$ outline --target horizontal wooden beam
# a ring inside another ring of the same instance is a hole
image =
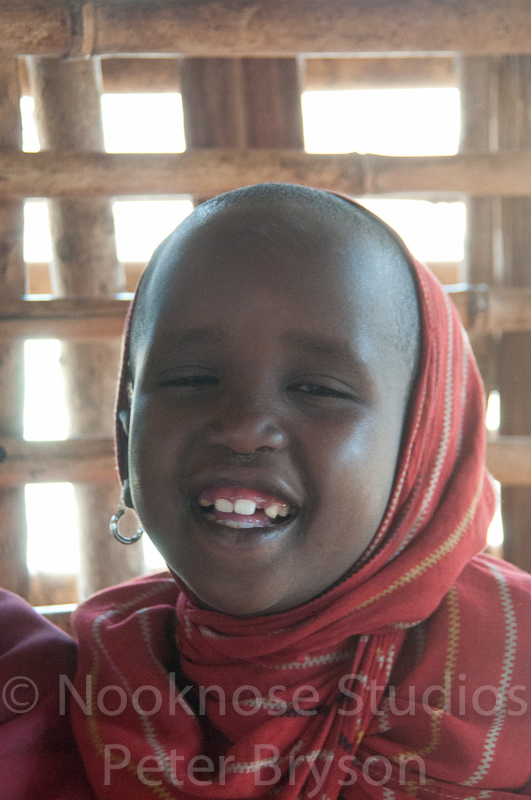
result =
[[[134,196],[156,194],[211,196],[246,185],[263,182],[290,182],[338,191],[355,196],[372,195],[446,197],[494,195],[505,196],[531,196],[531,152],[511,152],[422,157],[397,157],[368,154],[349,154],[331,155],[309,154],[295,150],[257,150],[196,150],[178,154],[124,154],[56,152],[25,153],[17,152],[0,152],[0,197],[39,197]]]
[[[33,295],[50,295],[52,291],[50,275],[50,266],[48,262],[27,262],[28,284],[28,294]],[[460,278],[460,264],[456,261],[451,262],[427,262],[430,268],[443,285],[457,284]],[[126,282],[126,292],[134,292],[144,268],[146,262],[124,262],[124,267]]]
[[[42,616],[47,619],[62,630],[71,636],[73,635],[71,623],[73,613],[77,607],[77,603],[70,603],[66,604],[41,606],[36,606],[35,611]]]
[[[6,55],[29,54],[62,56],[71,55],[150,53],[155,54],[178,53],[190,56],[290,56],[297,53],[348,54],[365,53],[446,53],[454,51],[487,54],[531,53],[531,8],[527,0],[429,0],[380,0],[376,3],[365,0],[241,0],[203,0],[199,3],[173,0],[137,0],[133,3],[120,0],[19,0],[0,0],[0,52]]]
[[[489,287],[484,284],[477,286],[471,286],[464,283],[456,286],[449,286],[445,287],[457,308],[462,322],[468,331],[481,334],[531,330],[531,287],[513,287],[495,286]]]
[[[315,57],[305,59],[301,85],[305,91],[366,89],[370,88],[453,87],[457,85],[453,58],[448,56],[438,57],[357,57],[325,58]],[[115,58],[109,57],[101,60],[103,91],[107,93],[160,92],[180,92],[180,77],[179,60],[175,58]],[[24,73],[24,60],[21,64],[23,85],[27,85]]]
[[[78,483],[118,480],[114,462],[112,439],[69,439],[62,441],[21,441],[13,439],[0,439],[0,488],[23,485],[27,483],[60,482],[64,481]]]
[[[314,58],[305,59],[303,74],[303,90],[334,90],[380,88],[429,87],[447,87],[456,85],[454,59],[450,57],[382,58],[377,57],[367,58]],[[103,93],[157,93],[180,92],[180,59],[171,57],[161,58],[154,57],[136,58],[130,57],[116,58],[108,57],[101,60]],[[29,83],[25,60],[20,58],[21,91],[25,94],[30,94]]]
[[[28,295],[52,295],[52,287],[49,262],[26,262],[28,285]],[[145,266],[145,262],[123,262],[126,281],[125,292],[134,292]],[[435,273],[442,283],[456,283],[459,279],[458,262],[435,262]]]
[[[125,295],[114,298],[60,298],[48,300],[32,300],[18,299],[0,300],[0,338],[26,338],[90,339],[116,337],[121,336],[125,317],[132,295]]]
[[[485,287],[481,291],[486,300],[486,307],[479,298],[478,318],[473,328],[484,332],[497,333],[515,331],[531,331],[531,287],[512,287],[496,286],[489,289]]]
[[[425,88],[453,87],[457,85],[457,81],[454,66],[454,59],[450,57],[436,57],[426,58],[422,57],[350,58],[321,58],[315,57],[305,59],[303,87],[306,91],[384,88]]]
[[[487,467],[492,474],[502,485],[521,486],[531,486],[531,436],[493,436],[488,439],[487,450]]]
[[[112,439],[93,439],[87,438],[48,442],[23,442],[12,439],[0,439],[0,488],[18,486],[25,483],[66,481],[70,482],[115,481],[117,477],[113,453]],[[487,446],[487,466],[497,480],[506,485],[531,485],[531,437],[490,437]]]
[[[126,313],[133,294],[125,294],[110,298],[10,299],[0,299],[0,339],[30,338],[87,339],[117,337],[121,335]],[[460,284],[445,287],[456,306],[464,326],[475,333],[495,333],[503,331],[518,331],[531,330],[531,288],[473,286]]]

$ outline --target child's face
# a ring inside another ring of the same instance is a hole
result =
[[[134,388],[129,428],[129,475],[133,502],[144,526],[168,564],[206,606],[237,615],[277,612],[297,606],[327,589],[355,563],[374,536],[386,508],[393,481],[407,402],[410,374],[386,335],[386,308],[378,284],[378,246],[345,234],[307,212],[299,213],[299,230],[275,235],[275,221],[260,233],[265,208],[254,211],[231,210],[219,213],[187,235],[178,255],[159,264],[144,299],[150,314],[135,350]]]

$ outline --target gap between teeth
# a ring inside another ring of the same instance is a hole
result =
[[[214,504],[215,510],[225,513],[235,513],[247,516],[253,515],[256,511],[256,504],[253,500],[239,499],[234,503],[224,498],[218,498]],[[278,516],[285,517],[290,513],[288,507],[282,504],[274,504],[264,509],[267,516],[272,519]],[[211,505],[208,501],[202,499],[199,504],[205,508]]]

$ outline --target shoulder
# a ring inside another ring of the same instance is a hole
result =
[[[423,663],[426,653],[435,657],[428,659],[428,664],[444,664],[445,670],[476,677],[480,683],[497,685],[502,675],[513,684],[525,684],[531,693],[531,576],[502,560],[482,554],[472,559],[446,594],[438,608],[426,621],[412,630],[408,641],[415,651],[414,661]]]
[[[76,648],[74,640],[42,617],[23,599],[5,590],[0,590],[0,678],[3,688],[10,677],[17,674],[17,667],[23,668],[24,674],[34,679],[41,688],[50,683],[56,683],[54,675],[64,672],[70,674],[75,670]],[[0,707],[0,722],[11,715],[4,702]],[[3,701],[7,693],[5,690],[2,694]]]
[[[87,662],[92,660],[94,647],[115,651],[124,646],[129,647],[131,642],[145,635],[147,631],[160,643],[167,638],[168,632],[175,628],[175,611],[180,589],[169,572],[165,572],[132,580],[99,592],[91,597],[78,607],[72,618],[72,629],[78,644],[79,670],[88,670]]]
[[[477,622],[492,626],[494,613],[497,617],[502,617],[508,622],[514,618],[515,622],[531,627],[531,575],[500,559],[482,554],[469,561],[455,585],[456,592],[467,604],[467,611],[475,616]]]
[[[61,685],[65,678],[73,678],[76,666],[76,646],[74,640],[37,614],[33,608],[18,596],[0,589],[0,783],[10,800],[25,800],[31,796],[61,800],[88,800],[92,795],[81,765],[70,726],[68,713],[61,706]]]
[[[78,637],[81,630],[92,624],[97,620],[104,618],[110,623],[118,623],[129,617],[149,608],[163,606],[170,606],[174,608],[179,592],[177,585],[169,572],[164,572],[134,579],[98,592],[82,603],[74,613],[72,622],[74,631]]]

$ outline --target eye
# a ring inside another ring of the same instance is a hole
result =
[[[292,383],[288,388],[289,391],[296,392],[306,395],[310,398],[315,398],[349,400],[353,400],[353,394],[346,387],[334,385],[336,382],[331,378],[328,383],[312,381],[309,380]]]
[[[207,388],[219,385],[219,379],[216,375],[209,373],[193,372],[182,374],[176,374],[161,378],[159,385],[162,387],[173,387],[179,389],[196,389]]]

